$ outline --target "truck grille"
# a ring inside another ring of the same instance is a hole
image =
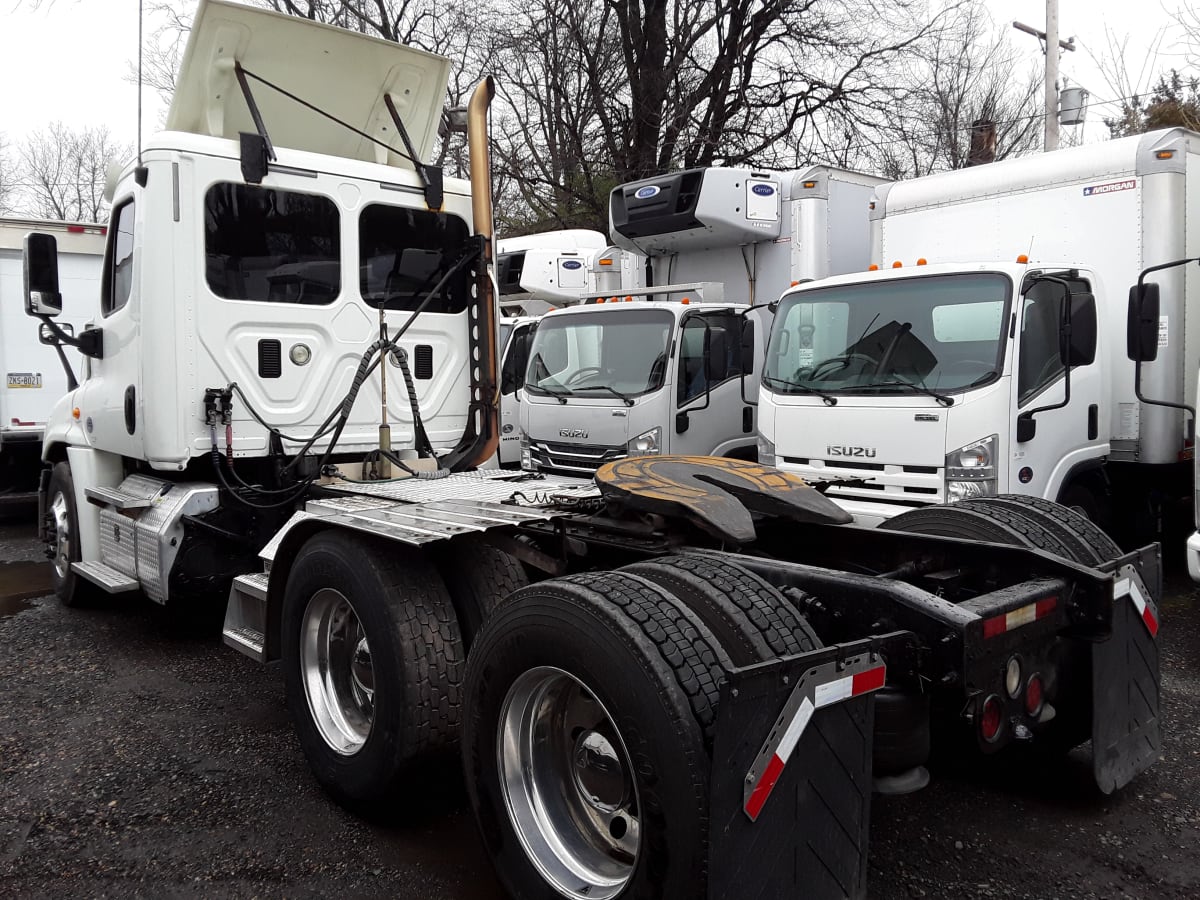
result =
[[[825,494],[832,499],[843,498],[896,504],[902,506],[922,506],[944,502],[944,486],[942,469],[935,466],[901,465],[851,462],[838,459],[818,459],[782,457],[781,468],[816,482],[835,480],[843,481],[862,480],[860,485],[829,487]]]
[[[604,464],[625,457],[625,447],[609,447],[593,445],[567,444],[538,441],[533,441],[530,448],[532,460],[540,470],[546,470],[568,474],[591,476]]]

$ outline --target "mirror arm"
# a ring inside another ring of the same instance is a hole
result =
[[[40,315],[36,317],[41,319],[57,341],[56,346],[66,345],[78,349],[82,354],[94,358],[103,358],[103,329],[89,328],[85,330],[77,337],[67,333],[56,324],[50,316]]]
[[[1187,412],[1191,418],[1190,427],[1184,432],[1194,438],[1195,433],[1196,411],[1193,406],[1148,398],[1142,394],[1141,383],[1141,358],[1135,361],[1135,396],[1141,402],[1148,405],[1177,409]],[[1146,276],[1154,272],[1186,265],[1194,262],[1200,264],[1200,257],[1195,257],[1176,260],[1149,267],[1143,270],[1139,275],[1137,286],[1137,293],[1140,309]]]

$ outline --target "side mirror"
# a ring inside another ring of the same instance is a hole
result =
[[[1130,288],[1129,297],[1127,327],[1127,355],[1133,362],[1152,362],[1157,358],[1160,314],[1160,296],[1158,283],[1149,282],[1142,285],[1140,291],[1137,285]]]
[[[1097,343],[1097,316],[1094,294],[1072,294],[1071,303],[1071,335],[1069,344],[1064,340],[1061,345],[1060,351],[1064,367],[1091,365],[1095,359]]]
[[[740,369],[743,374],[753,374],[755,367],[754,321],[743,317],[742,324],[740,346]]]
[[[1017,443],[1025,443],[1031,440],[1035,437],[1037,428],[1036,421],[1029,411],[1018,416],[1017,423]]]
[[[675,430],[677,434],[683,434],[687,432],[690,426],[690,420],[688,412],[682,411],[676,414]]]
[[[57,247],[56,239],[52,235],[34,232],[27,235],[24,240],[23,267],[24,292],[26,314],[33,316],[58,316],[62,311],[62,299],[59,290]]]
[[[705,375],[709,386],[714,385],[724,380],[728,369],[726,334],[723,329],[715,330],[706,323],[704,337],[704,347],[703,351]]]

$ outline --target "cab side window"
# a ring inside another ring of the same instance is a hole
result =
[[[1020,345],[1018,369],[1018,405],[1023,405],[1044,388],[1062,377],[1064,370],[1060,353],[1060,329],[1063,312],[1063,296],[1061,286],[1043,282],[1033,286],[1026,294],[1022,310],[1020,328]],[[1087,282],[1080,280],[1070,280],[1072,293],[1086,293],[1091,289]]]
[[[718,384],[741,375],[742,320],[740,316],[725,314],[706,314],[686,319],[681,332],[679,379],[677,392],[678,404],[682,406],[703,395]],[[706,367],[704,350],[706,327],[708,332],[709,355],[715,361]]]
[[[134,233],[136,213],[134,200],[130,199],[113,210],[109,226],[112,236],[110,241],[102,290],[102,315],[107,316],[123,307],[129,300],[132,291],[134,262]]]

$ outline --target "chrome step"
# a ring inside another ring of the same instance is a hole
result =
[[[88,500],[95,505],[102,507],[108,507],[120,512],[149,508],[152,504],[155,496],[145,497],[126,493],[116,488],[96,487],[87,487],[84,492]]]
[[[226,645],[261,663],[265,661],[265,635],[268,583],[269,577],[266,572],[242,574],[234,579],[231,586],[223,631],[223,638]]]
[[[137,590],[140,586],[137,580],[99,561],[87,561],[71,563],[72,571],[111,594],[123,593]]]

